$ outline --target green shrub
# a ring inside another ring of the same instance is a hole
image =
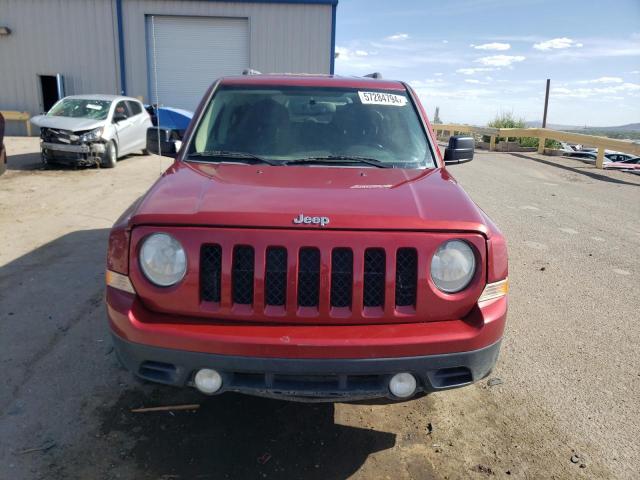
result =
[[[498,128],[525,128],[526,124],[523,118],[517,119],[515,118],[513,112],[503,112],[498,114],[491,122],[487,123],[489,127]]]
[[[488,127],[499,128],[526,128],[526,121],[522,118],[516,118],[512,112],[500,112],[492,121],[488,123]],[[534,137],[522,137],[517,140],[522,147],[533,147],[538,148],[539,143],[539,139]],[[560,146],[558,141],[547,139],[545,142],[545,148],[559,148]],[[489,136],[483,136],[483,141],[487,142],[491,141]],[[497,143],[501,141],[505,140],[502,136],[495,139]]]

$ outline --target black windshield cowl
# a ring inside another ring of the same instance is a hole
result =
[[[313,164],[364,164],[380,168],[394,168],[393,164],[370,158],[355,156],[326,156],[324,157],[309,157],[300,159],[290,160],[283,163],[286,165]]]
[[[212,151],[194,152],[188,155],[188,159],[205,159],[203,158],[211,159],[215,158],[224,159],[231,159],[255,163],[263,163],[275,166],[283,164],[280,162],[271,160],[246,152],[240,152],[220,150],[210,150]]]

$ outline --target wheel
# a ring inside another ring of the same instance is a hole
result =
[[[0,175],[1,175],[6,171],[7,167],[7,162],[5,150],[2,144],[0,142]]]
[[[46,170],[47,169],[51,166],[51,164],[46,154],[45,153],[41,151],[41,158],[42,168]]]
[[[102,161],[101,166],[104,168],[115,168],[117,161],[117,148],[114,142],[110,141],[107,145],[105,151],[105,155]]]
[[[146,156],[148,156],[150,154],[149,150],[145,148],[145,149],[142,150],[142,154]]]

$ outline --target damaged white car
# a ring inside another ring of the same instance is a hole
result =
[[[57,163],[76,165],[98,165],[105,168],[114,168],[118,158],[137,151],[144,151],[146,147],[146,133],[148,128],[152,126],[151,118],[139,100],[129,97],[109,95],[84,95],[65,97],[56,103],[46,114],[33,117],[30,121],[41,129],[41,155],[44,164]]]

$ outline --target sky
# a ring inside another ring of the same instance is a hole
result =
[[[542,120],[546,78],[552,79],[547,123],[584,126],[611,126],[640,122],[640,0],[386,0],[339,0],[337,12],[336,48],[336,75],[362,75],[377,71],[384,77],[407,81],[415,88],[432,119],[435,106],[440,106],[440,118],[444,122],[484,125],[501,112],[509,112],[528,121]]]

